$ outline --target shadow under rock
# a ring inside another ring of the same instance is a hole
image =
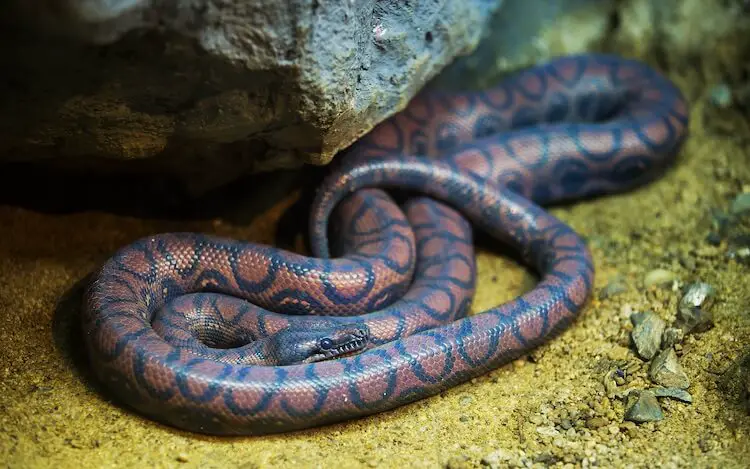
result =
[[[61,168],[32,163],[2,163],[0,167],[0,204],[12,205],[47,214],[64,214],[95,210],[119,215],[173,220],[224,217],[233,218],[242,223],[268,209],[284,197],[297,190],[317,181],[319,168],[299,170],[285,170],[241,176],[232,182],[215,188],[199,195],[191,195],[184,184],[177,178],[163,173],[151,174],[134,171],[102,171]]]

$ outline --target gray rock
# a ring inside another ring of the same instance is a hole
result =
[[[626,420],[638,423],[642,423],[662,420],[664,417],[662,410],[654,393],[648,390],[632,393],[629,395],[624,418]]]
[[[401,107],[428,82],[440,88],[488,87],[509,72],[554,56],[613,46],[626,56],[659,56],[667,67],[683,64],[685,58],[712,52],[717,36],[747,37],[747,23],[735,20],[742,15],[740,2],[716,2],[581,0],[469,0],[465,2],[360,0],[325,2],[317,0],[258,0],[210,2],[206,0],[12,0],[0,3],[5,66],[0,108],[6,118],[0,121],[0,161],[34,162],[26,171],[86,168],[87,177],[100,169],[109,173],[157,173],[157,183],[173,177],[186,183],[183,189],[194,195],[254,172],[296,167],[305,161],[324,165],[339,150]],[[100,45],[95,47],[58,38],[46,39],[25,31],[66,32]],[[732,255],[747,262],[747,248]],[[414,7],[414,14],[405,14],[404,4]]]
[[[710,309],[713,304],[715,296],[715,291],[713,287],[706,283],[698,282],[689,285],[679,304],[677,317],[675,321],[675,326],[681,328],[684,333],[697,332],[702,332],[713,326],[713,315]]]
[[[644,312],[642,313],[634,313],[631,317],[631,321],[634,325],[634,329],[631,333],[631,337],[636,350],[639,356],[646,360],[653,358],[660,349],[662,340],[662,336],[667,324],[657,315],[652,312]]]
[[[750,212],[750,192],[746,192],[740,194],[733,200],[730,208],[730,212],[734,215],[742,215],[746,213]]]
[[[669,327],[664,330],[662,337],[662,343],[661,345],[663,349],[671,348],[675,345],[681,343],[684,337],[684,333],[682,329],[677,328],[673,327]]]
[[[649,371],[649,377],[655,383],[664,387],[670,388],[687,389],[691,383],[680,365],[674,350],[670,348],[659,353],[650,364]]]
[[[701,282],[697,282],[689,285],[680,302],[680,307],[697,307],[707,309],[711,307],[715,299],[715,289],[709,284]]]
[[[501,0],[433,1],[397,2],[381,0],[324,1],[312,0],[193,1],[103,0],[14,0],[0,5],[5,65],[0,97],[0,160],[39,161],[52,157],[93,166],[114,160],[138,161],[129,167],[183,174],[197,186],[213,187],[244,173],[299,166],[302,162],[321,165],[388,116],[403,108],[410,99],[457,55],[472,52]]]
[[[649,391],[652,391],[656,397],[664,397],[676,399],[684,402],[691,403],[693,402],[692,395],[688,392],[683,389],[675,388],[668,388],[660,387],[658,388],[653,388]]]

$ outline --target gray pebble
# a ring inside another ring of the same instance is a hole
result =
[[[735,215],[740,215],[750,211],[750,192],[745,192],[738,195],[732,202],[730,208],[730,212]]]
[[[713,323],[713,315],[710,310],[715,298],[715,290],[711,285],[701,282],[697,282],[688,286],[685,293],[680,301],[677,317],[675,324],[677,327],[681,328],[684,333],[697,332],[702,332],[712,327]]]
[[[675,388],[658,387],[656,388],[652,388],[651,390],[656,397],[664,397],[676,399],[684,402],[691,403],[693,402],[692,395],[688,392],[683,389]]]
[[[669,327],[664,330],[662,337],[662,348],[666,349],[671,348],[676,345],[681,343],[684,337],[684,332],[682,329],[674,327]]]
[[[715,289],[710,284],[702,282],[696,282],[689,285],[688,286],[680,302],[680,306],[689,307],[699,307],[704,309],[708,309],[712,306],[715,299]]]
[[[690,381],[679,363],[674,349],[670,348],[658,354],[651,363],[649,370],[649,377],[655,383],[668,388],[672,387],[682,389],[686,389],[690,386]]]
[[[640,423],[663,420],[664,415],[654,393],[648,390],[630,394],[627,405],[627,409],[624,418],[633,422]]]
[[[727,84],[718,84],[712,87],[709,92],[711,102],[716,106],[720,108],[727,108],[732,105],[733,99],[733,94],[731,88]]]
[[[660,349],[662,340],[662,336],[666,326],[665,322],[658,316],[651,312],[645,312],[643,313],[634,313],[631,317],[634,327],[631,336],[632,340],[637,352],[643,359],[648,360],[654,357]]]

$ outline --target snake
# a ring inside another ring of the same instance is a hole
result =
[[[309,429],[381,413],[437,394],[485,374],[523,356],[571,326],[584,309],[594,287],[594,263],[586,239],[543,207],[630,190],[661,177],[673,164],[688,133],[689,109],[681,90],[656,68],[637,60],[611,54],[585,53],[555,57],[518,71],[489,88],[458,91],[427,88],[417,93],[402,109],[376,125],[334,158],[310,202],[308,255],[269,245],[193,232],[171,232],[144,236],[119,249],[94,272],[81,308],[83,339],[94,376],[120,404],[155,422],[186,431],[214,435],[261,435]],[[480,312],[471,311],[477,280],[475,229],[518,255],[518,260],[538,275],[534,286],[510,301]]]

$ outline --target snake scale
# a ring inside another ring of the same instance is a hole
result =
[[[687,136],[688,108],[679,88],[645,63],[606,54],[583,54],[555,58],[522,71],[483,91],[419,93],[404,110],[381,123],[337,157],[312,203],[310,218],[311,257],[268,246],[194,233],[167,233],[144,237],[119,250],[102,266],[87,289],[82,316],[85,343],[95,375],[118,400],[155,421],[194,432],[224,435],[268,434],[314,427],[381,412],[433,395],[492,370],[530,351],[572,323],[587,300],[593,286],[594,268],[586,243],[570,227],[542,209],[541,205],[627,190],[652,180],[667,168]],[[475,288],[474,227],[513,249],[540,275],[535,288],[511,301],[477,314],[468,314]]]

